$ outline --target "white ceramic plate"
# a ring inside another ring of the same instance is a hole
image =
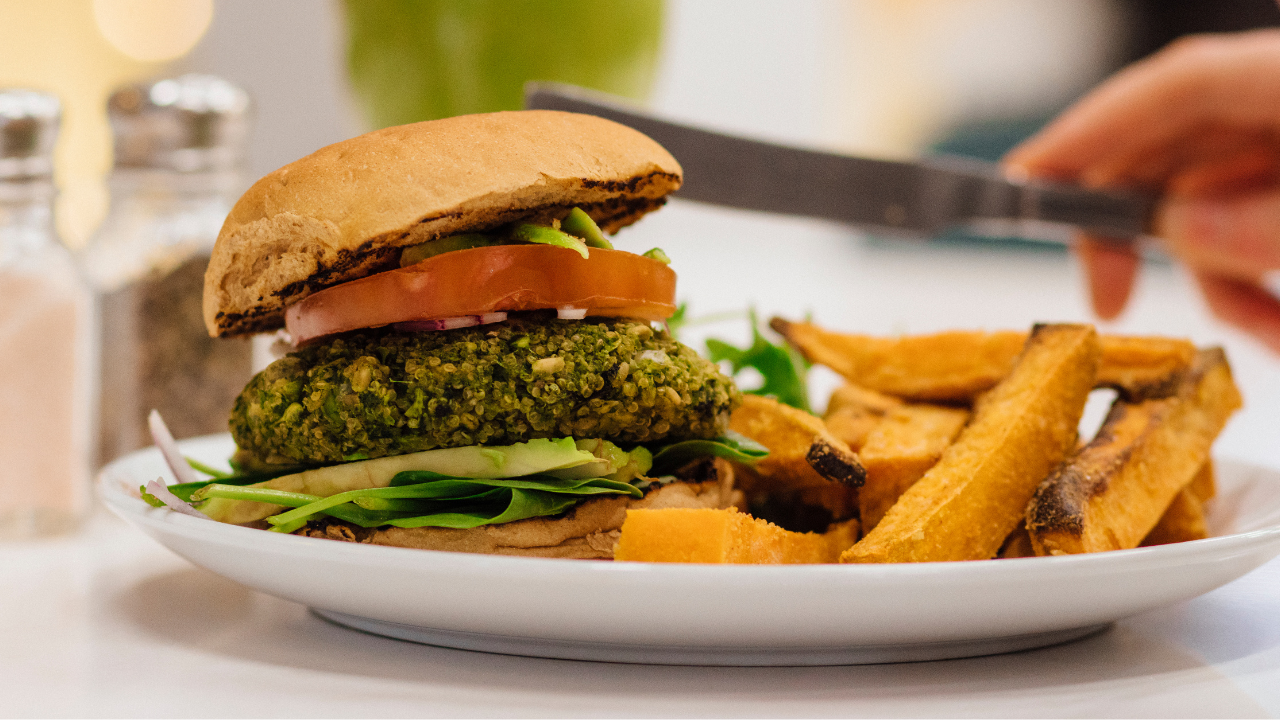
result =
[[[888,565],[742,566],[649,564],[483,556],[352,544],[278,534],[222,524],[150,507],[135,495],[138,485],[168,473],[157,450],[134,452],[108,466],[99,477],[100,494],[112,510],[191,562],[258,590],[307,605],[324,618],[373,633],[444,646],[532,656],[628,662],[730,665],[797,665],[887,662],[965,657],[1036,647],[1085,636],[1125,617],[1205,593],[1252,570],[1280,552],[1280,472],[1231,462],[1219,462],[1220,495],[1211,505],[1212,538],[1180,544],[1090,555],[977,562]],[[186,454],[211,463],[221,462],[234,449],[227,435],[182,442]]]

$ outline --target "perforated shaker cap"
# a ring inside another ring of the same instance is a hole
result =
[[[61,113],[61,104],[57,97],[46,93],[23,89],[0,89],[0,180],[22,180],[52,177],[53,168],[53,151],[57,138]]]
[[[162,168],[185,172],[194,172],[237,168],[242,161],[248,133],[250,102],[247,92],[238,86],[213,75],[187,74],[150,83],[126,86],[112,94],[108,104],[108,114],[114,132],[115,167]]]

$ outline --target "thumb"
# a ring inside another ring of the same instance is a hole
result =
[[[1156,232],[1167,240],[1171,251],[1195,269],[1219,276],[1257,283],[1267,271],[1280,269],[1280,192],[1268,192],[1229,197],[1174,197],[1166,201],[1157,212]]]

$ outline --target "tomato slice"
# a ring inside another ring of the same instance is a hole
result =
[[[286,309],[286,329],[298,343],[331,334],[404,322],[426,321],[489,313],[564,308],[586,308],[587,315],[662,320],[674,314],[676,275],[665,263],[624,251],[591,248],[585,259],[572,250],[544,245],[505,245],[448,252],[401,269],[384,272],[321,290]]]

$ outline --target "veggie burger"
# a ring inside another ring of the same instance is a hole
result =
[[[296,348],[253,378],[234,404],[229,426],[237,446],[233,474],[172,488],[177,496],[216,520],[333,539],[434,549],[560,557],[608,558],[628,507],[724,507],[740,503],[728,464],[711,456],[749,461],[764,451],[726,428],[739,391],[717,367],[674,339],[662,323],[674,314],[676,277],[661,249],[638,254],[613,248],[607,236],[660,206],[681,183],[681,167],[663,148],[634,129],[591,116],[544,110],[464,116],[383,129],[323,148],[258,180],[236,204],[219,234],[204,282],[204,318],[211,336],[226,337],[284,329]]]

